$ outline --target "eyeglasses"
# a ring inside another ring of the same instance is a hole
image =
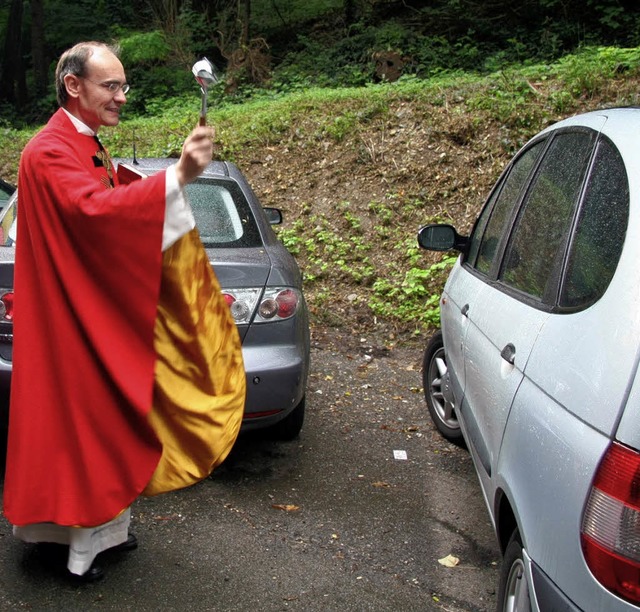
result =
[[[79,77],[92,83],[102,87],[108,90],[111,94],[115,94],[122,89],[122,94],[127,94],[130,89],[130,85],[127,83],[121,83],[117,81],[99,82],[94,81],[85,77]]]

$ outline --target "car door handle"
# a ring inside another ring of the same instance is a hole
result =
[[[468,313],[469,309],[469,305],[467,302],[461,309],[461,314],[466,317]]]
[[[501,350],[501,357],[510,364],[513,365],[515,362],[515,358],[516,350],[514,344],[509,343]]]

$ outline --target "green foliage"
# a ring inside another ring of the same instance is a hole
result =
[[[397,276],[379,278],[373,285],[373,293],[369,300],[369,304],[374,315],[389,320],[398,320],[404,323],[411,323],[426,328],[438,326],[440,314],[439,297],[448,273],[456,258],[451,256],[445,256],[442,260],[426,268],[417,266],[408,268],[405,273]]]
[[[313,215],[303,222],[299,221],[290,228],[279,228],[278,235],[287,248],[304,262],[303,275],[305,282],[312,284],[330,279],[358,285],[372,283],[374,269],[369,256],[372,246],[362,235],[360,219],[349,211],[349,203],[343,202],[336,207],[342,214],[337,220],[331,220]],[[308,223],[313,226],[311,230],[301,231]],[[337,226],[344,224],[344,230]]]
[[[59,54],[80,40],[99,40],[112,43],[112,38],[110,29],[111,19],[108,8],[104,2],[97,3],[91,0],[78,0],[73,3],[63,0],[51,0],[43,3],[45,23],[55,27],[48,27],[46,34],[48,46],[55,50],[56,61]]]
[[[134,85],[128,113],[144,116],[157,102],[190,92],[189,67],[197,58],[206,55],[221,67],[239,50],[244,25],[251,41],[263,41],[271,56],[272,73],[262,90],[250,83],[241,83],[233,98],[241,103],[258,95],[285,94],[313,87],[361,87],[376,81],[375,62],[380,52],[393,52],[403,59],[402,75],[421,79],[463,71],[484,74],[508,69],[515,64],[556,60],[584,46],[635,46],[640,44],[639,9],[635,0],[541,0],[537,2],[464,3],[457,0],[437,0],[409,5],[399,0],[353,3],[356,12],[347,18],[344,0],[251,0],[251,23],[243,25],[240,4],[226,0],[152,3],[136,0],[125,3],[108,0],[45,0],[44,5],[46,27],[44,44],[52,72],[60,53],[79,40],[120,41],[130,82]],[[13,104],[15,110],[0,108],[5,122],[46,115],[54,103],[54,95],[33,97],[27,103]],[[24,12],[22,56],[27,72],[23,81],[31,92],[35,91],[31,70],[29,10]],[[571,85],[588,91],[597,86],[597,76],[574,74]],[[0,36],[7,36],[7,9],[0,7]],[[222,99],[224,89],[222,85],[211,92],[215,100]],[[567,108],[567,100],[560,95],[556,101],[558,109]],[[243,72],[236,64],[234,75]]]
[[[142,64],[148,67],[155,64],[164,62],[168,59],[171,49],[163,32],[158,30],[146,32],[134,32],[127,34],[123,34],[119,39],[119,43],[121,50],[121,58],[123,63],[128,69],[132,69],[137,65]]]
[[[640,71],[640,47],[632,48],[597,47],[595,48],[582,48],[578,53],[564,57],[558,62],[557,71],[565,86],[565,90],[575,97],[582,96],[591,96],[599,92],[604,85],[617,74]]]
[[[269,31],[276,31],[282,28],[289,29],[295,24],[302,24],[316,20],[326,15],[330,15],[343,7],[343,0],[280,0],[258,1],[253,0],[252,5],[252,22],[260,25],[262,29]]]
[[[312,38],[306,35],[299,35],[297,42],[298,49],[289,53],[277,67],[273,76],[280,85],[291,83],[293,87],[298,79],[323,87],[348,87],[361,86],[374,80],[375,56],[378,51],[394,51],[405,59],[405,74],[415,74],[421,77],[427,77],[452,69],[478,69],[482,64],[480,48],[471,39],[465,38],[450,42],[443,36],[422,35],[416,30],[396,22],[389,22],[383,25],[371,26],[358,25],[351,28],[349,34],[327,45],[325,40]]]
[[[280,88],[295,87],[301,82],[322,86],[359,86],[374,79],[374,59],[377,52],[396,51],[404,60],[403,74],[425,78],[447,71],[463,70],[484,73],[491,72],[524,62],[555,59],[581,46],[625,42],[632,46],[640,43],[640,21],[637,8],[625,10],[617,0],[596,0],[585,4],[584,0],[548,0],[523,6],[517,2],[463,4],[454,0],[436,0],[425,7],[409,9],[399,3],[381,4],[372,3],[370,10],[361,12],[357,21],[348,27],[318,28],[300,31],[295,42],[283,48],[276,42],[279,57],[274,72],[274,80]],[[272,19],[261,23],[265,38],[277,37],[278,27]],[[299,3],[292,0],[289,8],[294,13]],[[394,7],[385,11],[385,5]]]
[[[357,117],[352,113],[347,112],[343,115],[335,117],[325,126],[324,131],[326,135],[327,135],[337,142],[341,142],[346,136],[354,130],[354,127],[357,123]]]
[[[511,127],[528,128],[535,123],[536,119],[530,112],[536,107],[529,103],[536,97],[536,93],[525,76],[516,69],[508,69],[497,73],[487,81],[489,85],[488,89],[482,88],[468,100],[468,106],[472,109],[481,109],[489,112],[491,116],[503,124]]]

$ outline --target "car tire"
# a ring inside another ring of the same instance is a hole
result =
[[[270,437],[278,440],[287,441],[293,440],[298,436],[302,428],[304,422],[306,398],[304,395],[298,405],[282,420],[271,427],[269,431]]]
[[[447,399],[444,386],[447,369],[447,364],[443,341],[442,332],[438,330],[430,339],[424,352],[422,373],[425,398],[430,415],[439,432],[448,440],[458,444],[462,442],[462,432],[456,416],[455,407],[451,399]]]
[[[515,530],[510,539],[503,557],[499,586],[497,610],[501,612],[531,612],[529,589],[525,574],[523,547],[519,531]]]

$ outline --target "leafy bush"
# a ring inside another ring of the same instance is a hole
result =
[[[121,58],[124,65],[128,67],[134,67],[140,64],[147,66],[164,62],[168,59],[171,49],[163,32],[156,30],[148,32],[134,32],[124,35],[120,38],[119,43],[121,50]]]
[[[567,56],[558,61],[557,72],[564,84],[566,90],[574,96],[590,96],[598,93],[607,82],[618,74],[630,72],[640,73],[640,48],[587,47],[580,50],[575,54]]]
[[[388,276],[377,279],[373,286],[373,292],[369,299],[369,305],[374,315],[390,321],[396,321],[415,325],[418,333],[425,329],[439,326],[440,318],[440,309],[439,302],[441,290],[450,269],[456,260],[456,256],[446,255],[442,260],[426,268],[420,267],[411,267],[403,274]]]

